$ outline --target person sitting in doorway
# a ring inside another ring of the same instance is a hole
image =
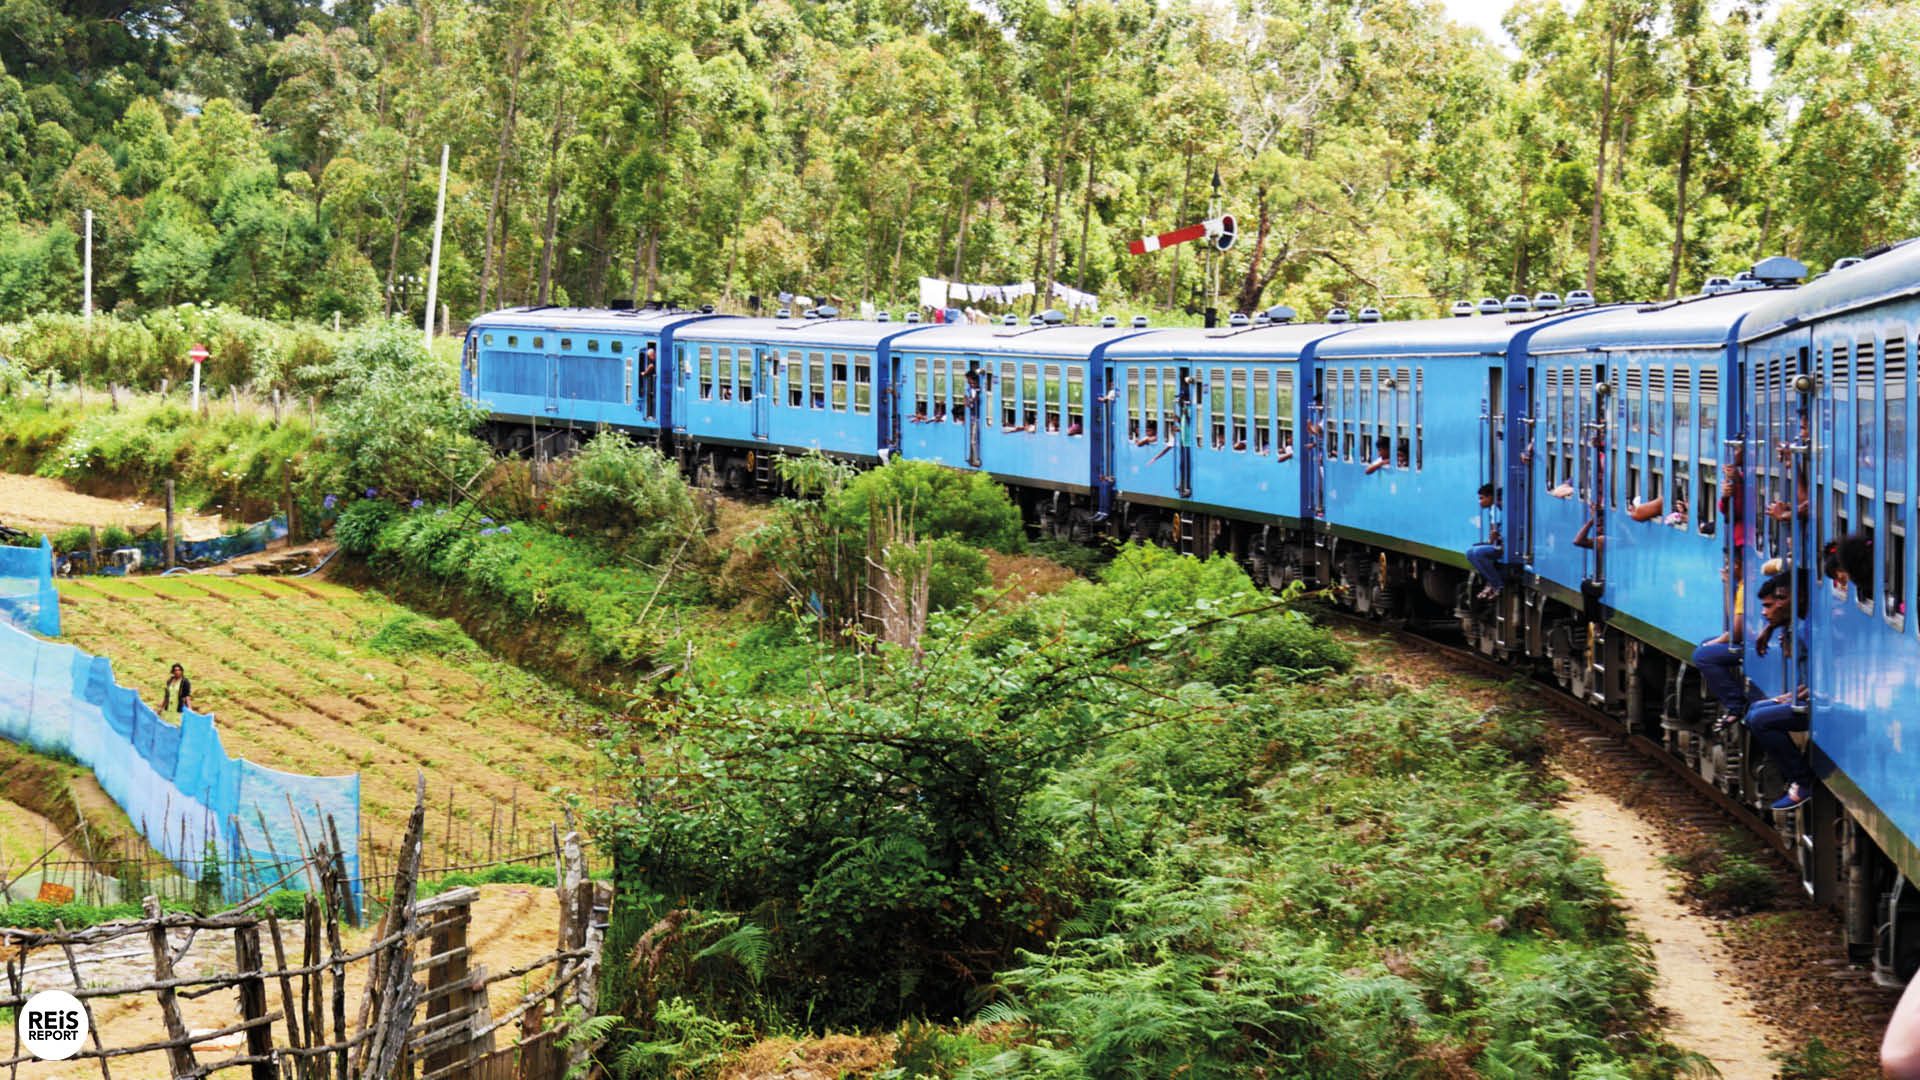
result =
[[[1483,512],[1479,517],[1488,534],[1488,540],[1469,547],[1465,554],[1469,563],[1483,580],[1484,585],[1475,598],[1481,600],[1492,600],[1504,591],[1505,581],[1500,562],[1503,550],[1501,530],[1502,526],[1501,512],[1497,499],[1497,490],[1491,482],[1480,486],[1478,493],[1479,505]]]

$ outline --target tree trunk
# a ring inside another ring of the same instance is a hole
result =
[[[643,308],[645,299],[640,292],[649,230],[644,226],[636,228],[633,258],[630,273],[629,299],[635,309]]]
[[[1520,292],[1528,274],[1529,268],[1528,243],[1530,238],[1530,222],[1528,216],[1528,208],[1530,192],[1530,177],[1523,174],[1520,185],[1520,205],[1518,217],[1519,234],[1517,238],[1509,292]]]
[[[1095,173],[1095,152],[1090,149],[1088,153],[1086,183],[1083,204],[1083,214],[1079,253],[1077,259],[1077,280],[1076,289],[1082,292],[1086,292],[1086,277],[1088,258],[1089,232]]]
[[[1066,163],[1072,147],[1072,106],[1074,81],[1072,64],[1077,56],[1078,17],[1076,0],[1069,13],[1072,21],[1067,52],[1069,66],[1063,87],[1060,120],[1060,134],[1056,152],[1053,203],[1041,279],[1036,285],[1037,304],[1050,296],[1056,264],[1058,238],[1063,201]]]
[[[1612,121],[1613,95],[1617,48],[1618,32],[1609,13],[1607,56],[1604,71],[1598,147],[1595,169],[1595,188],[1591,210],[1588,261],[1584,287],[1590,292],[1595,291],[1601,244],[1606,157]]]
[[[1264,251],[1270,228],[1270,212],[1267,189],[1263,186],[1257,190],[1257,223],[1255,239],[1236,303],[1236,310],[1248,312],[1255,310],[1268,279],[1262,280],[1260,274]]]
[[[1676,184],[1675,223],[1667,295],[1668,300],[1678,296],[1679,280],[1686,235],[1687,194],[1689,182],[1692,144],[1693,96],[1690,78],[1689,85],[1683,89],[1686,94],[1682,125],[1680,154]]]
[[[386,279],[386,301],[385,314],[391,316],[393,312],[397,274],[397,265],[404,229],[413,164],[412,143],[409,139],[404,149],[405,161],[400,188],[392,223],[392,235]]]
[[[1191,181],[1191,167],[1194,150],[1190,141],[1185,148],[1184,170],[1182,192],[1178,208],[1178,220],[1174,227],[1183,227],[1187,224],[1186,217]],[[1170,310],[1176,306],[1180,264],[1183,245],[1173,247],[1173,263],[1170,274],[1167,305]]]
[[[564,140],[567,115],[564,109],[557,108],[549,146],[547,201],[543,230],[543,241],[540,277],[535,305],[544,306],[550,303],[556,239],[559,197],[562,189],[559,154]]]
[[[495,279],[497,253],[496,248],[497,227],[506,171],[512,158],[512,138],[517,119],[518,91],[525,60],[526,29],[524,21],[517,28],[508,56],[509,84],[494,174],[492,179],[484,239],[480,307],[483,312],[491,309],[490,302],[498,283]]]
[[[954,255],[952,281],[962,281],[963,259],[965,250],[970,210],[970,194],[972,177],[970,168],[963,176],[963,184],[960,200],[960,216]]]
[[[909,182],[905,200],[901,210],[899,228],[887,282],[889,303],[899,285],[899,269],[903,257],[904,239],[916,191],[916,184]]]

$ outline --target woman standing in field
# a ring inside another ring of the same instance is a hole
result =
[[[182,665],[176,662],[172,666],[163,700],[162,714],[172,711],[177,706],[181,711],[190,708],[192,699],[192,683],[186,676]]]

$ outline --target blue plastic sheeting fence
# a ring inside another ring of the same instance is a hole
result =
[[[285,515],[277,515],[267,520],[256,523],[237,533],[199,541],[176,540],[175,548],[176,562],[183,566],[207,566],[219,564],[241,556],[263,552],[269,542],[288,536],[288,524]],[[128,546],[141,550],[141,566],[149,570],[165,567],[166,547],[164,540],[143,540]],[[76,565],[84,564],[87,552],[71,552],[67,557],[78,561]],[[93,568],[96,572],[121,573],[120,569],[105,566]],[[102,550],[103,561],[111,556],[111,551]]]
[[[67,645],[43,641],[0,623],[0,736],[44,753],[65,754],[92,769],[99,782],[154,847],[190,875],[206,858],[210,841],[229,866],[223,885],[230,902],[271,887],[301,889],[307,882],[299,873],[281,882],[281,862],[328,837],[328,816],[338,829],[348,878],[359,901],[359,776],[315,777],[280,772],[227,755],[212,717],[184,710],[179,727],[165,721],[132,690],[115,682],[110,661]]]
[[[43,536],[38,546],[28,547],[0,546],[0,622],[11,622],[47,637],[57,637],[60,632],[58,597],[52,582],[52,554],[50,542]]]

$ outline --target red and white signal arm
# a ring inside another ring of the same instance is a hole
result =
[[[1236,236],[1236,223],[1233,215],[1227,214],[1176,230],[1140,239],[1129,243],[1129,252],[1136,255],[1154,252],[1180,244],[1206,238],[1219,250],[1226,251],[1233,246]]]

